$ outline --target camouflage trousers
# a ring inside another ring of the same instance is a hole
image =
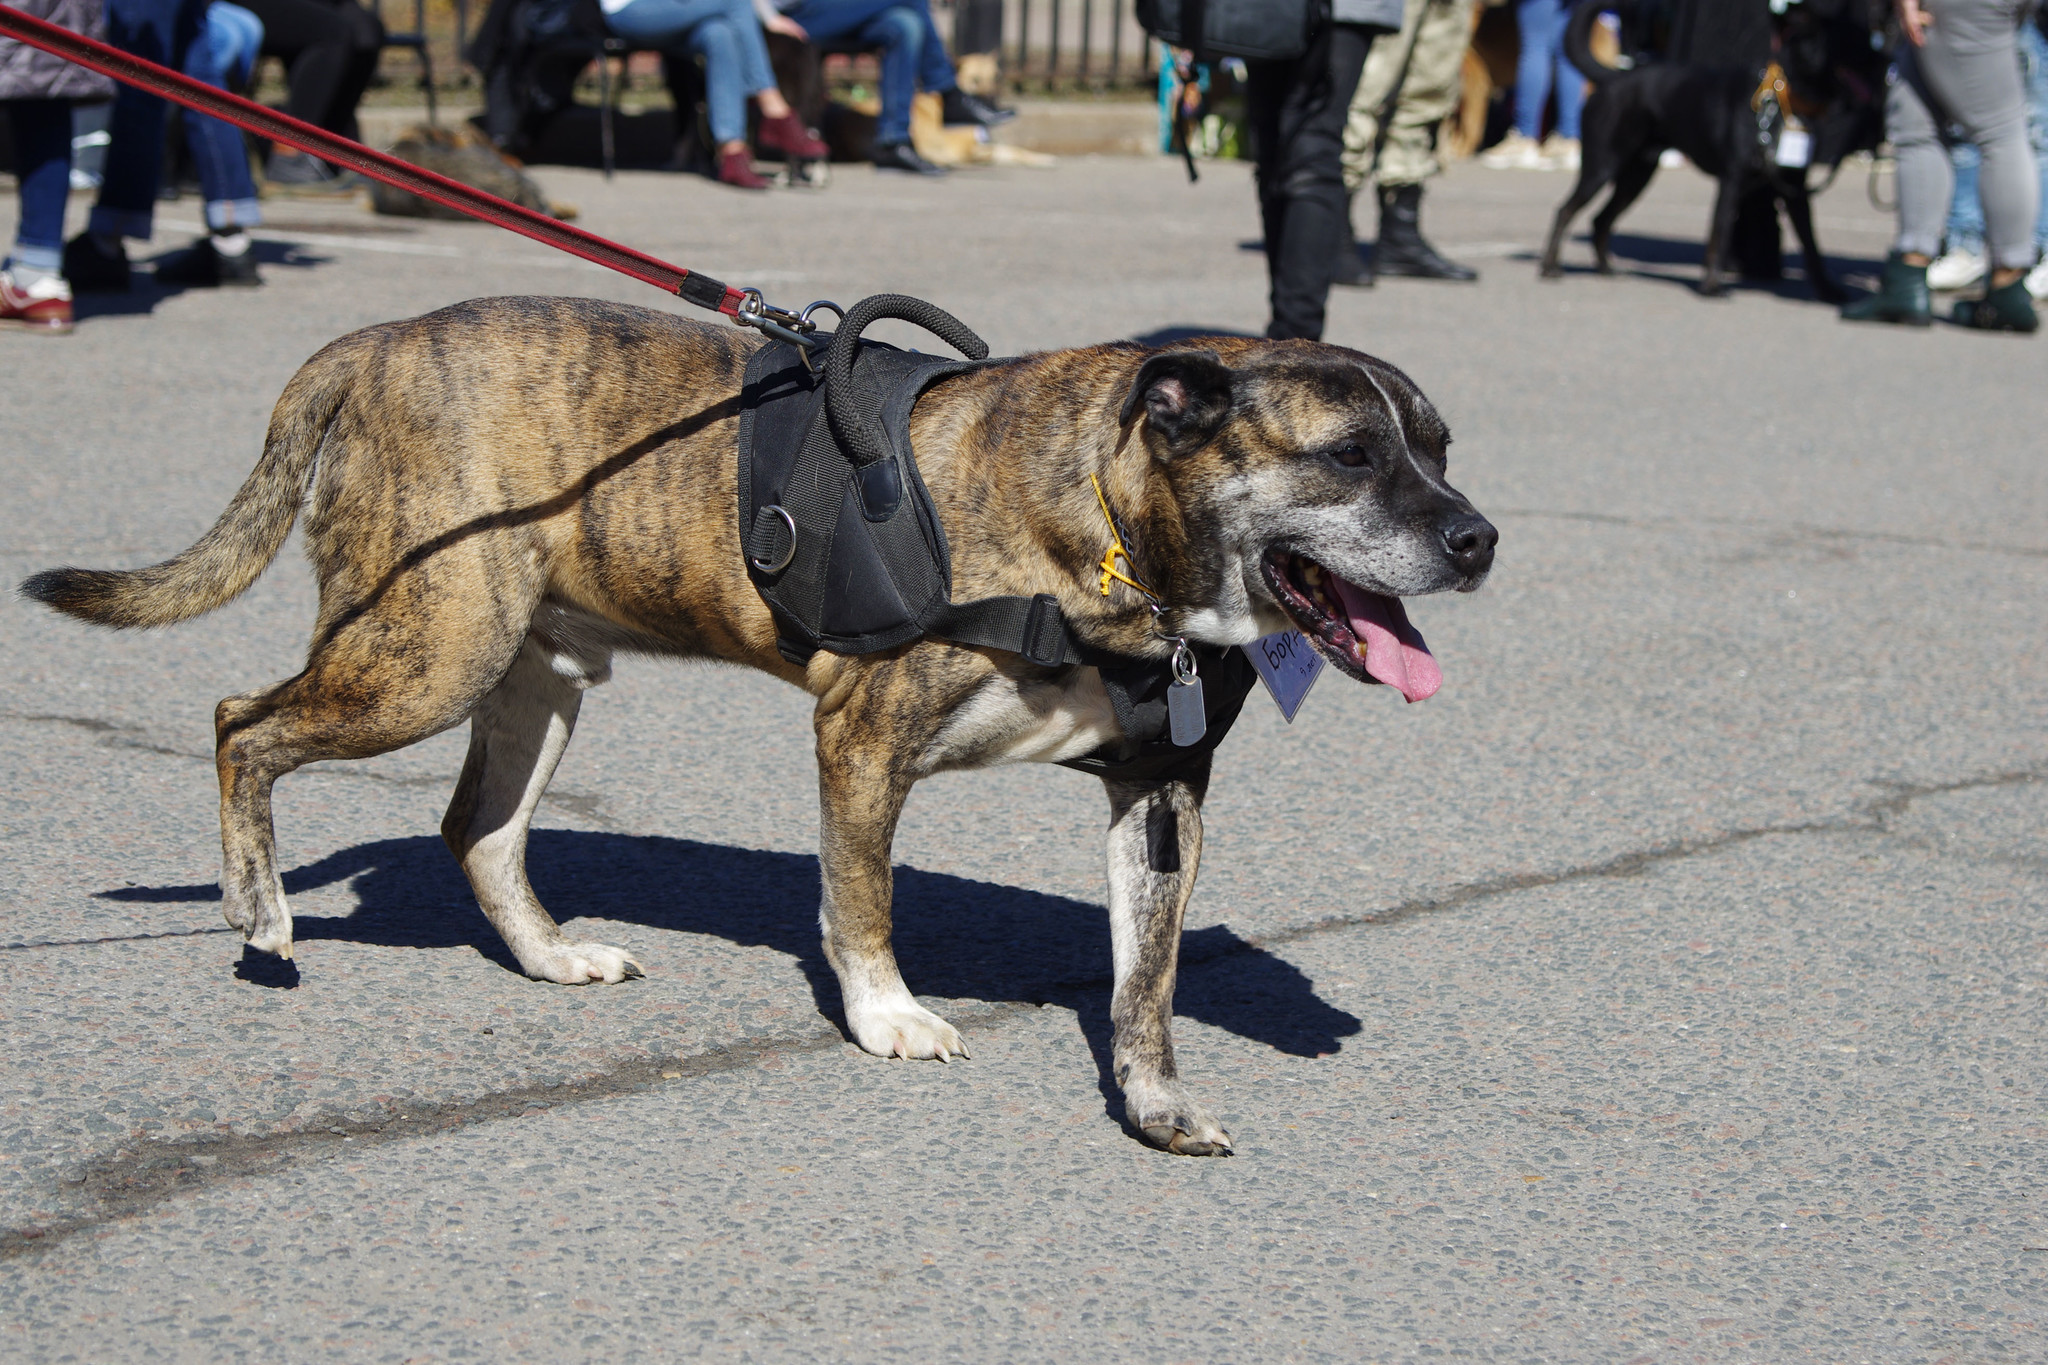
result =
[[[1475,0],[1407,0],[1401,32],[1375,40],[1351,104],[1345,133],[1342,160],[1346,190],[1354,192],[1371,179],[1386,186],[1417,184],[1440,173],[1436,152],[1437,130],[1456,106],[1464,55],[1470,41]],[[1397,80],[1402,81],[1375,174],[1372,164],[1380,111]],[[1404,57],[1408,59],[1405,80],[1401,76]]]

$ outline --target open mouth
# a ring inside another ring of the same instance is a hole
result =
[[[1268,587],[1289,618],[1330,662],[1359,681],[1384,683],[1396,688],[1409,703],[1426,699],[1437,691],[1442,681],[1440,667],[1409,620],[1399,598],[1360,588],[1306,557],[1278,549],[1268,554],[1261,565]]]

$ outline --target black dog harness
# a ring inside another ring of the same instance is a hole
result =
[[[1043,668],[1097,667],[1114,708],[1122,740],[1065,765],[1132,783],[1169,781],[1218,745],[1234,722],[1257,674],[1237,648],[1190,647],[1202,680],[1206,730],[1194,744],[1178,746],[1169,737],[1167,693],[1174,680],[1168,662],[1092,648],[1073,634],[1052,594],[952,602],[949,545],[910,448],[909,420],[917,399],[936,382],[989,365],[986,344],[950,315],[921,300],[884,294],[855,305],[826,345],[822,372],[813,369],[814,338],[764,345],[749,361],[742,392],[738,458],[738,525],[748,573],[775,619],[778,652],[799,665],[820,649],[846,656],[878,652],[926,637],[1013,652]],[[883,316],[915,322],[973,358],[963,362],[905,351],[859,338],[865,326]]]

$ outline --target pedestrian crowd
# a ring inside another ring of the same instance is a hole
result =
[[[1439,253],[1421,231],[1424,187],[1443,170],[1438,138],[1461,99],[1480,0],[1234,0],[1282,25],[1308,23],[1299,52],[1246,60],[1244,88],[1271,283],[1269,336],[1320,338],[1331,285],[1369,286],[1381,275],[1472,282],[1478,272]],[[1927,323],[1932,292],[1984,286],[1956,315],[1969,326],[2033,331],[2033,299],[2048,297],[2048,40],[2032,0],[1896,0],[1896,20],[1869,27],[1872,46],[1892,45],[1894,60],[1883,93],[1865,92],[1896,154],[1900,230],[1876,292],[1844,309],[1850,320]],[[567,87],[548,93],[547,58],[571,80],[594,56],[648,50],[698,83],[677,106],[703,104],[710,142],[705,171],[731,187],[766,189],[756,157],[820,163],[832,151],[778,76],[771,41],[877,55],[880,99],[868,151],[878,168],[927,175],[945,174],[917,151],[910,130],[917,95],[935,96],[943,124],[988,129],[1012,113],[963,89],[926,0],[493,0],[471,56],[491,54],[489,131],[500,146],[523,151],[521,115],[498,117],[499,95],[521,110],[562,108]],[[20,211],[16,239],[0,271],[0,321],[61,332],[71,323],[73,292],[128,289],[127,240],[147,240],[165,172],[165,102],[31,47],[0,38],[0,98],[11,126]],[[261,56],[278,57],[289,79],[285,112],[343,137],[358,137],[356,112],[387,40],[382,23],[360,0],[5,0],[18,9],[225,89],[246,90]],[[1517,38],[1509,128],[1479,161],[1500,170],[1579,169],[1587,80],[1567,47],[1571,0],[1512,0]],[[260,283],[248,230],[260,223],[259,192],[240,130],[187,110],[182,137],[203,196],[207,236],[155,265],[158,281],[189,287]],[[111,99],[104,162],[85,230],[64,241],[78,106]],[[1668,41],[1672,3],[1701,31],[1820,0],[1616,0],[1665,15],[1647,30]],[[260,164],[263,181],[301,193],[353,192],[352,179],[312,155],[277,147]],[[1356,201],[1369,187],[1378,225],[1369,252],[1356,239]],[[1767,201],[1769,267],[1776,270],[1776,207]],[[1662,55],[1624,51],[1624,65]]]

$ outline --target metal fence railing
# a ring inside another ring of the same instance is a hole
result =
[[[1156,73],[1151,45],[1135,17],[1133,0],[1009,0],[1014,14],[1006,17],[1002,62],[1006,79],[1020,88],[1109,88],[1147,85]]]

